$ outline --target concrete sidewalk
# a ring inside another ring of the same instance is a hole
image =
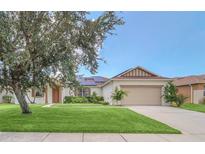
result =
[[[115,133],[117,134],[101,133],[25,133],[5,132],[1,132],[0,135],[0,142],[174,142],[178,141],[187,142],[201,142],[205,141],[205,135],[200,135],[180,134],[123,134]]]

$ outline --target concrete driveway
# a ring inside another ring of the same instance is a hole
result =
[[[168,140],[173,141],[205,141],[205,113],[203,113],[176,108],[172,107],[164,106],[129,106],[128,108],[138,113],[142,114],[151,118],[159,121],[179,130],[182,132],[182,135],[160,135],[163,137]]]

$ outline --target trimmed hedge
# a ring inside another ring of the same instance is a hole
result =
[[[74,96],[65,96],[64,99],[63,103],[65,104],[70,103],[75,103],[73,104],[78,103],[89,103],[100,104],[107,105],[110,103],[104,102],[104,98],[100,96],[90,96],[86,97]]]
[[[86,97],[90,103],[97,103],[101,101],[104,101],[104,98],[100,96],[88,96]]]
[[[88,99],[86,97],[72,96],[67,96],[65,97],[64,98],[64,103],[89,103]]]

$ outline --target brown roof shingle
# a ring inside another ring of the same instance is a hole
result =
[[[189,76],[185,77],[175,78],[173,83],[177,86],[187,85],[194,84],[205,83],[205,75],[198,75],[194,76]]]

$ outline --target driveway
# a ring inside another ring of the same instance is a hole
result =
[[[203,113],[176,108],[172,107],[164,106],[129,106],[128,108],[136,112],[144,115],[157,120],[181,131],[183,135],[161,135],[164,137],[169,140],[174,141],[205,141],[205,113]]]

